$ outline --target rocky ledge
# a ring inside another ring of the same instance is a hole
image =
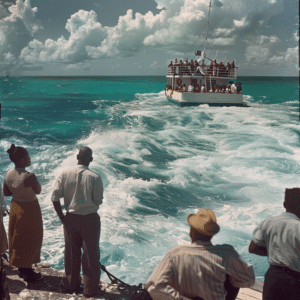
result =
[[[110,284],[104,281],[100,280],[100,286],[98,294],[95,297],[87,298],[82,294],[83,286],[82,284],[81,288],[78,293],[69,294],[61,285],[61,281],[65,274],[64,272],[50,268],[50,265],[45,263],[37,264],[34,268],[35,270],[43,275],[43,279],[39,281],[31,283],[28,283],[21,279],[17,274],[17,268],[9,266],[5,261],[4,263],[11,300],[21,300],[25,299],[36,300],[67,300],[88,299],[111,300],[129,300],[132,292],[134,292],[126,288],[122,288],[119,284]],[[256,282],[255,285],[250,288],[245,288],[241,289],[237,298],[239,300],[262,300],[262,282]]]
[[[62,300],[71,299],[69,300],[86,299],[125,300],[130,299],[130,291],[127,289],[123,289],[118,285],[114,284],[110,284],[104,281],[100,280],[100,288],[98,293],[95,297],[87,298],[82,294],[83,284],[78,293],[69,294],[61,285],[61,281],[65,274],[61,271],[50,268],[50,265],[41,263],[34,267],[35,270],[43,275],[43,279],[39,281],[28,283],[17,276],[17,268],[9,266],[5,261],[4,265],[7,278],[7,282],[11,299],[12,300],[21,300],[25,299],[36,300],[46,300],[51,299],[56,300],[60,299]]]

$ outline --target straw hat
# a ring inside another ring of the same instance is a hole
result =
[[[187,221],[192,228],[201,233],[208,236],[212,236],[219,232],[220,228],[218,224],[217,223],[216,217],[213,211],[203,208],[202,208],[195,214],[190,214],[187,219]]]

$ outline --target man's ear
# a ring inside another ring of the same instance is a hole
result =
[[[79,155],[76,156],[77,160],[79,160]]]
[[[91,157],[90,160],[91,163],[93,161],[93,157]]]

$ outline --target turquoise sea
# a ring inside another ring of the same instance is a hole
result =
[[[248,254],[248,248],[253,229],[266,218],[277,215],[284,211],[282,204],[285,188],[300,186],[300,160],[299,87],[298,78],[262,77],[239,77],[244,93],[244,100],[248,107],[211,107],[204,105],[193,107],[180,107],[167,101],[164,94],[165,77],[11,77],[7,78],[1,77],[0,82],[0,101],[2,108],[0,154],[0,179],[2,184],[6,171],[13,167],[6,152],[11,143],[28,148],[32,163],[28,170],[35,173],[42,185],[43,191],[39,197],[44,223],[44,236],[41,260],[50,262],[52,267],[63,270],[64,240],[62,226],[54,211],[50,198],[52,186],[56,178],[62,171],[75,165],[78,148],[87,145],[93,149],[94,159],[90,168],[101,175],[105,188],[104,201],[99,210],[102,222],[100,244],[102,264],[113,274],[129,284],[144,283],[155,267],[169,250],[176,245],[189,242],[187,216],[202,207],[215,210],[221,230],[212,240],[215,244],[223,243],[232,244],[244,259],[253,265],[257,279],[262,281],[268,266],[267,258]],[[7,216],[4,221],[7,229],[8,221]],[[108,280],[103,273],[101,279]],[[11,200],[7,197],[8,207]]]

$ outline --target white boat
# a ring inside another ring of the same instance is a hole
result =
[[[222,61],[218,63],[216,59],[217,56],[213,59],[206,56],[206,46],[208,42],[207,37],[209,33],[209,20],[211,5],[211,0],[210,1],[206,26],[206,33],[203,51],[197,50],[195,54],[196,59],[191,59],[190,62],[187,58],[183,60],[171,62],[168,66],[167,81],[165,92],[168,99],[182,105],[180,106],[205,104],[227,106],[232,105],[239,106],[243,106],[243,95],[241,87],[241,83],[235,83],[237,79],[237,68],[235,65],[234,60],[231,64],[228,60],[227,65],[223,64],[227,57]]]

